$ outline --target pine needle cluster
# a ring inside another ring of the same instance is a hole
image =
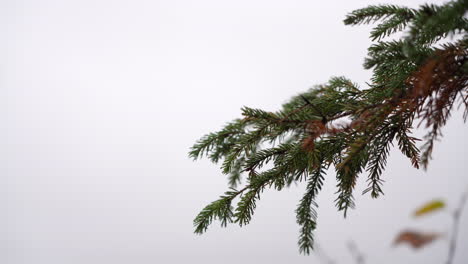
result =
[[[464,107],[464,121],[468,116],[468,21],[465,16],[468,8],[468,0],[457,0],[438,5],[423,5],[416,9],[391,5],[375,5],[353,11],[344,20],[345,25],[376,24],[369,37],[375,42],[369,48],[363,67],[373,71],[372,79],[363,89],[345,77],[333,77],[325,84],[317,86],[292,98],[277,113],[246,107],[242,108],[242,117],[229,123],[221,130],[202,137],[192,148],[189,154],[194,160],[206,155],[214,163],[222,163],[221,170],[228,178],[231,189],[218,199],[204,208],[194,220],[195,233],[202,234],[214,220],[220,220],[223,227],[229,223],[248,224],[253,216],[257,202],[265,189],[272,188],[279,190],[298,182],[306,183],[306,192],[296,207],[297,222],[300,226],[299,245],[300,252],[309,254],[313,247],[313,232],[316,228],[317,216],[315,199],[322,187],[328,168],[334,168],[337,180],[336,193],[336,208],[346,216],[348,209],[354,207],[353,191],[359,175],[366,174],[368,186],[363,193],[370,193],[371,197],[376,198],[383,194],[382,177],[390,150],[395,145],[410,161],[415,168],[427,167],[435,143],[441,136],[441,129],[446,123],[453,108],[457,105]],[[423,126],[428,132],[422,140],[413,136],[413,128]],[[386,41],[385,38],[398,31],[403,31],[403,37]],[[423,141],[421,147],[417,146],[418,141]],[[237,187],[244,181],[243,187]]]

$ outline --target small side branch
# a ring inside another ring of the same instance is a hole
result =
[[[318,108],[308,100],[305,96],[301,95],[300,95],[302,99],[306,102],[306,105],[308,105],[312,107],[322,118],[322,121],[324,124],[327,123],[328,120],[325,114]]]

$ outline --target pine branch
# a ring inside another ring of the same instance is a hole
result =
[[[392,34],[396,32],[401,31],[405,28],[412,17],[413,16],[395,16],[391,18],[375,27],[371,32],[370,36],[373,41],[378,40],[379,40]]]
[[[372,143],[369,152],[369,158],[367,170],[369,173],[368,179],[369,185],[363,192],[364,194],[371,191],[371,197],[376,198],[383,193],[381,186],[383,181],[380,178],[386,165],[387,159],[392,143],[394,137],[397,132],[398,127],[390,125],[385,129],[381,131],[381,132]]]
[[[416,12],[411,28],[410,26],[409,35],[407,39],[410,43],[414,43],[420,45],[431,44],[445,37],[450,33],[454,33],[458,31],[466,31],[468,28],[468,21],[464,16],[468,9],[468,3],[464,0],[459,0],[457,1],[453,1],[441,6],[433,5],[424,5]]]
[[[325,173],[325,169],[321,166],[319,166],[310,177],[306,188],[306,192],[299,204],[296,210],[297,218],[297,223],[301,226],[299,240],[299,249],[301,253],[308,255],[313,248],[314,241],[313,236],[313,232],[316,227],[316,222],[317,214],[315,209],[318,205],[314,201],[319,191],[322,187]]]
[[[221,220],[221,225],[226,226],[227,224],[232,222],[233,215],[231,203],[232,199],[240,193],[234,192],[226,192],[226,195],[206,206],[197,216],[194,220],[195,232],[196,234],[200,234],[204,233],[212,222],[217,219]]]
[[[408,128],[401,128],[399,129],[401,130],[397,131],[396,136],[398,143],[399,148],[403,154],[407,156],[410,159],[413,166],[418,169],[419,167],[420,159],[419,150],[416,146],[415,141],[419,141],[419,139],[412,137],[408,135],[410,132]]]
[[[199,140],[192,147],[189,156],[195,160],[205,155],[209,155],[211,161],[216,163],[220,158],[228,152],[234,143],[238,136],[244,134],[244,130],[245,124],[242,120],[237,119],[232,122],[228,123],[221,131],[215,133],[211,133],[203,137]]]
[[[203,233],[214,220],[221,220],[222,227],[232,222],[244,225],[250,222],[261,194],[268,186],[279,190],[307,179],[307,189],[296,210],[297,220],[301,227],[299,246],[301,252],[307,254],[312,250],[313,242],[312,232],[316,227],[315,198],[323,183],[326,168],[334,165],[337,181],[336,207],[346,215],[348,209],[354,207],[353,191],[359,176],[366,170],[368,186],[363,193],[370,192],[374,198],[382,194],[383,175],[393,140],[397,140],[399,149],[411,162],[414,167],[427,166],[435,143],[442,135],[442,130],[459,100],[459,107],[465,106],[463,119],[468,118],[468,24],[465,14],[468,9],[468,1],[457,0],[438,5],[424,5],[417,9],[388,5],[371,6],[354,11],[346,17],[345,24],[353,25],[379,22],[371,33],[371,39],[380,40],[398,31],[404,31],[405,37],[390,41],[378,41],[369,47],[364,67],[372,70],[372,76],[367,88],[362,89],[345,77],[332,77],[328,83],[316,86],[292,98],[275,113],[248,107],[242,108],[243,119],[234,120],[218,132],[208,134],[195,143],[188,155],[194,159],[206,156],[215,163],[223,159],[221,170],[228,175],[230,187],[239,184],[243,173],[248,173],[246,186],[238,191],[233,189],[203,209],[194,221],[196,233]],[[415,120],[419,121],[428,132],[420,152],[416,144],[418,140],[411,135]],[[235,197],[240,198],[235,208],[230,206]],[[457,34],[462,37],[455,40],[446,37]],[[434,45],[439,40],[445,40],[444,45]]]
[[[356,10],[347,15],[344,21],[345,25],[349,25],[368,24],[376,21],[380,19],[385,18],[392,16],[404,17],[410,19],[413,17],[415,10],[409,8],[392,5],[375,5],[373,6],[368,6],[368,7]]]

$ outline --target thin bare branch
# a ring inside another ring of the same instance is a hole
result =
[[[453,214],[453,221],[451,238],[449,248],[448,258],[446,263],[449,264],[453,263],[453,260],[455,255],[457,244],[457,237],[458,233],[461,214],[466,203],[468,198],[468,188],[462,196],[460,200],[459,206],[456,209]]]

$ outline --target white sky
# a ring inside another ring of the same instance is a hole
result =
[[[192,220],[199,210],[227,189],[227,181],[216,166],[207,161],[193,162],[186,156],[190,146],[202,135],[218,129],[226,122],[239,116],[242,105],[276,111],[290,96],[326,81],[331,76],[344,75],[363,85],[371,74],[361,67],[369,42],[369,27],[345,27],[342,22],[346,13],[375,1],[254,0],[222,1],[218,0],[124,1],[50,1],[4,1],[0,2],[0,208],[0,264],[41,264],[199,263],[318,263],[315,256],[304,257],[298,254],[297,242],[298,232],[294,211],[303,191],[303,185],[280,192],[265,191],[250,226],[240,228],[233,225],[223,230],[216,224],[203,236],[193,235]],[[444,138],[436,147],[432,164],[427,172],[414,170],[400,153],[392,152],[385,175],[384,197],[376,200],[359,194],[365,187],[365,174],[356,190],[357,208],[345,219],[334,208],[335,176],[331,172],[319,197],[319,224],[315,236],[324,250],[338,263],[353,263],[346,245],[351,238],[367,256],[367,263],[444,263],[447,254],[448,235],[418,252],[403,246],[392,248],[391,243],[400,230],[410,228],[440,232],[450,231],[449,209],[416,221],[409,216],[415,208],[431,198],[444,198],[452,209],[468,185],[467,128],[458,112],[444,130]],[[459,246],[455,264],[468,258],[468,211],[462,217]],[[391,3],[415,6],[425,1],[385,1]]]

